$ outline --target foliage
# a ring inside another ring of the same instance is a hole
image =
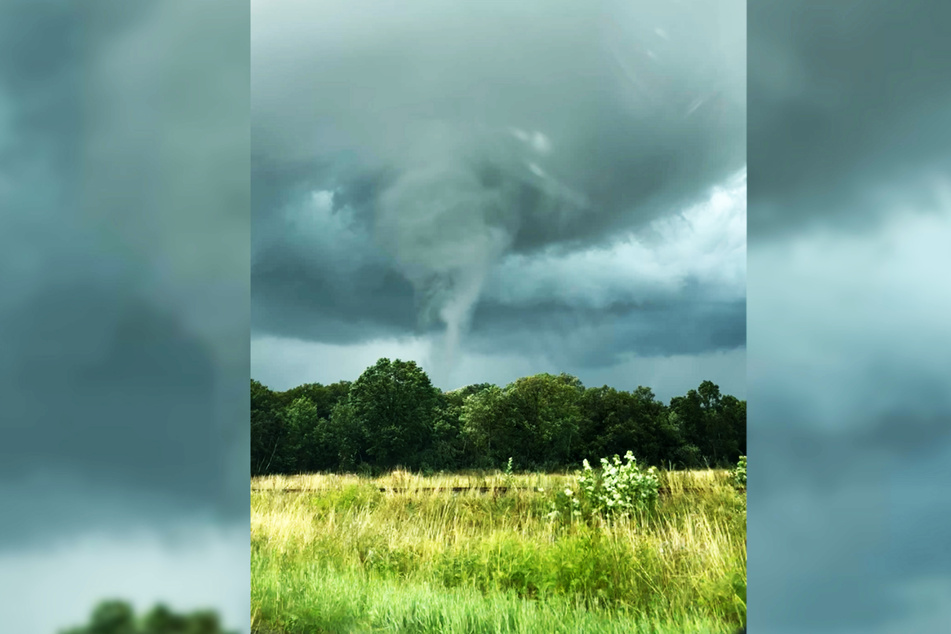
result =
[[[200,611],[185,615],[174,613],[163,605],[158,605],[142,618],[136,618],[132,607],[124,601],[111,600],[101,602],[94,610],[88,624],[66,630],[61,634],[236,634],[222,629],[218,615],[211,611]]]
[[[607,386],[586,388],[575,376],[540,374],[521,378],[503,387],[485,383],[471,385],[449,392],[440,392],[415,362],[382,358],[352,383],[344,381],[325,386],[311,382],[279,393],[251,380],[251,475],[345,471],[375,473],[399,467],[430,473],[463,469],[495,469],[511,457],[519,469],[551,471],[633,450],[645,466],[690,468],[733,466],[746,449],[746,402],[724,394],[710,380],[665,405],[644,385],[628,392]]]
[[[732,473],[733,482],[737,488],[745,488],[747,484],[747,457],[744,455],[739,458],[738,464]]]
[[[275,472],[279,471],[280,459],[278,455],[278,464],[274,464],[274,458],[282,448],[283,432],[278,414],[279,410],[279,403],[274,393],[259,382],[252,379],[250,390],[250,423],[251,441],[250,454],[252,475]]]
[[[506,489],[510,488],[514,485],[513,462],[513,458],[510,456],[503,472],[503,485]]]
[[[657,501],[659,489],[659,481],[654,466],[641,471],[631,451],[627,451],[624,464],[615,453],[612,461],[602,458],[600,471],[593,470],[587,460],[583,461],[584,470],[579,476],[579,486],[584,499],[593,511],[607,518],[624,517],[629,516],[638,511],[648,511],[653,509]]]
[[[366,456],[377,467],[388,468],[401,464],[412,467],[419,467],[419,456],[430,440],[438,391],[433,387],[424,371],[413,361],[390,360],[384,358],[368,369],[352,384],[348,396],[348,402],[352,408],[356,423],[363,430]]]
[[[514,438],[508,423],[511,419],[507,411],[502,389],[496,386],[490,386],[466,397],[460,415],[460,420],[464,437],[480,458],[473,466],[487,466],[497,464],[502,459],[501,454],[506,448],[511,448]]]

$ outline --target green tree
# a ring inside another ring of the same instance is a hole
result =
[[[510,452],[517,457],[520,464],[551,468],[568,464],[573,447],[577,447],[581,419],[580,400],[585,388],[577,378],[564,374],[557,376],[545,373],[519,379],[506,388],[507,411],[513,417],[511,423],[514,427],[516,439]]]
[[[500,467],[511,455],[519,468],[554,468],[632,451],[643,465],[690,467],[732,464],[746,452],[746,402],[722,393],[710,380],[663,405],[649,388],[640,386],[630,393],[606,386],[586,389],[578,378],[565,374],[540,374],[516,380],[503,389],[489,383],[473,384],[444,394],[434,387],[416,363],[381,359],[354,383],[344,381],[328,385],[310,383],[277,393],[256,381],[251,381],[251,474],[364,468],[383,469],[401,465],[412,468],[457,469],[471,467]]]
[[[355,419],[364,432],[366,443],[365,451],[368,459],[377,468],[390,468],[399,465],[415,468],[419,466],[423,452],[430,442],[438,391],[431,383],[425,372],[413,361],[390,360],[383,358],[366,370],[351,386],[348,397]]]
[[[630,394],[630,427],[633,438],[632,446],[625,448],[632,450],[641,463],[655,467],[662,466],[671,444],[675,437],[671,428],[667,425],[666,406],[658,400],[650,388],[639,386]],[[621,454],[620,450],[613,453]]]
[[[737,401],[734,413],[734,428],[738,440],[739,450],[739,454],[743,456],[747,456],[747,403],[745,400]]]
[[[607,450],[606,430],[616,426],[616,420],[619,404],[620,393],[617,389],[604,385],[605,386],[587,388],[579,399],[579,406],[581,417],[579,425],[579,441],[580,459],[575,459],[575,463],[585,459],[596,462],[600,456],[611,455]]]
[[[676,413],[684,441],[683,456],[695,456],[696,463],[685,466],[699,466],[703,463],[719,466],[735,463],[741,451],[745,451],[745,404],[734,397],[722,395],[718,386],[710,381],[703,381],[697,390],[691,390],[683,397],[676,397],[671,400],[670,409]]]
[[[722,395],[718,386],[710,381],[703,381],[697,391],[700,397],[701,409],[703,413],[702,426],[703,442],[700,446],[704,453],[712,464],[718,466],[733,465],[739,456],[739,443],[736,434],[736,424],[732,419],[735,414],[738,402],[735,397]]]
[[[319,418],[317,408],[308,396],[300,396],[284,408],[281,414],[286,432],[286,439],[280,467],[282,472],[308,472],[316,470],[321,437],[318,428]]]
[[[290,405],[296,400],[302,397],[306,397],[313,404],[317,411],[317,418],[329,418],[335,405],[341,400],[347,396],[351,383],[347,380],[324,386],[318,383],[310,383],[301,385],[279,393],[274,394],[282,406],[286,407]]]
[[[516,434],[503,390],[497,386],[493,385],[466,396],[460,415],[464,447],[471,448],[473,456],[472,466],[486,467],[498,464],[509,456],[506,452],[510,450]]]
[[[453,470],[471,466],[466,460],[461,418],[465,397],[461,391],[439,394],[434,412],[432,434],[429,450],[424,454],[422,466],[437,469]]]
[[[283,421],[280,416],[280,401],[271,390],[259,382],[252,379],[250,385],[250,464],[252,475],[259,475],[273,472],[276,457],[280,463],[279,452],[282,448],[285,438],[285,431]]]
[[[683,441],[679,457],[684,467],[689,468],[701,467],[707,455],[703,450],[706,444],[705,437],[705,426],[703,405],[701,397],[697,390],[690,389],[685,396],[671,398],[669,409],[676,415],[671,419],[680,430]]]
[[[741,455],[746,455],[746,401],[742,401],[731,395],[727,395],[722,398],[720,413],[723,441],[723,446],[721,450],[724,456],[724,461],[732,464],[736,462]]]
[[[586,389],[581,399],[584,453],[581,458],[591,460],[607,455],[622,455],[631,450],[641,463],[656,466],[662,466],[669,450],[668,446],[673,442],[672,431],[666,424],[666,407],[657,399],[649,388],[640,386],[632,392],[621,391],[607,386]]]
[[[367,457],[365,452],[367,443],[365,431],[361,425],[355,413],[355,409],[348,399],[340,402],[334,408],[330,418],[327,422],[326,432],[328,443],[336,453],[335,463],[337,468],[346,471],[352,470],[366,462]]]
[[[62,631],[62,634],[237,634],[222,628],[218,615],[211,611],[200,611],[189,614],[176,614],[163,605],[158,605],[142,618],[136,618],[134,612],[128,603],[116,600],[102,601],[93,611],[89,622],[85,625]]]

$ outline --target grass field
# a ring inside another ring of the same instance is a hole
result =
[[[576,484],[576,477],[568,474],[455,474],[426,477],[398,472],[379,478],[324,474],[253,479],[251,497],[252,630],[257,634],[400,632],[410,633],[557,632],[732,633],[745,621],[746,575],[746,495],[733,489],[726,471],[659,472],[661,486],[666,489],[653,512],[611,523],[598,518],[591,521],[549,515],[558,492]],[[452,487],[490,487],[507,486],[505,493],[451,492]],[[381,487],[400,491],[380,492]]]

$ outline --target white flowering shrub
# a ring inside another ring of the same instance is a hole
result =
[[[594,470],[586,459],[583,463],[584,470],[579,474],[579,490],[576,494],[570,487],[556,494],[549,517],[553,520],[600,515],[608,519],[627,516],[638,510],[651,510],[658,499],[659,481],[654,466],[643,471],[637,464],[631,451],[625,455],[626,462],[622,463],[616,454],[611,462],[602,457],[600,470]]]
[[[584,469],[579,478],[579,483],[583,497],[588,501],[594,511],[606,517],[624,516],[629,515],[636,510],[648,510],[653,508],[658,497],[659,481],[654,467],[643,470],[638,466],[632,452],[628,451],[625,456],[626,462],[622,463],[616,454],[611,462],[602,457],[600,471],[593,470],[586,459],[583,463]]]

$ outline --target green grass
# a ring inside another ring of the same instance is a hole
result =
[[[745,621],[745,496],[731,488],[728,473],[662,474],[662,485],[672,487],[654,512],[618,522],[551,521],[548,517],[555,492],[573,483],[570,475],[517,475],[515,485],[532,489],[498,495],[424,493],[413,488],[460,485],[465,477],[471,486],[484,486],[479,480],[495,476],[437,476],[428,479],[401,473],[374,480],[351,477],[308,476],[293,485],[310,490],[292,494],[260,489],[252,492],[252,621],[254,632],[282,634],[321,632],[680,632],[731,632]],[[380,493],[377,486],[406,486],[405,494]],[[253,482],[254,489],[283,488],[272,480]],[[679,490],[704,484],[701,492]]]

